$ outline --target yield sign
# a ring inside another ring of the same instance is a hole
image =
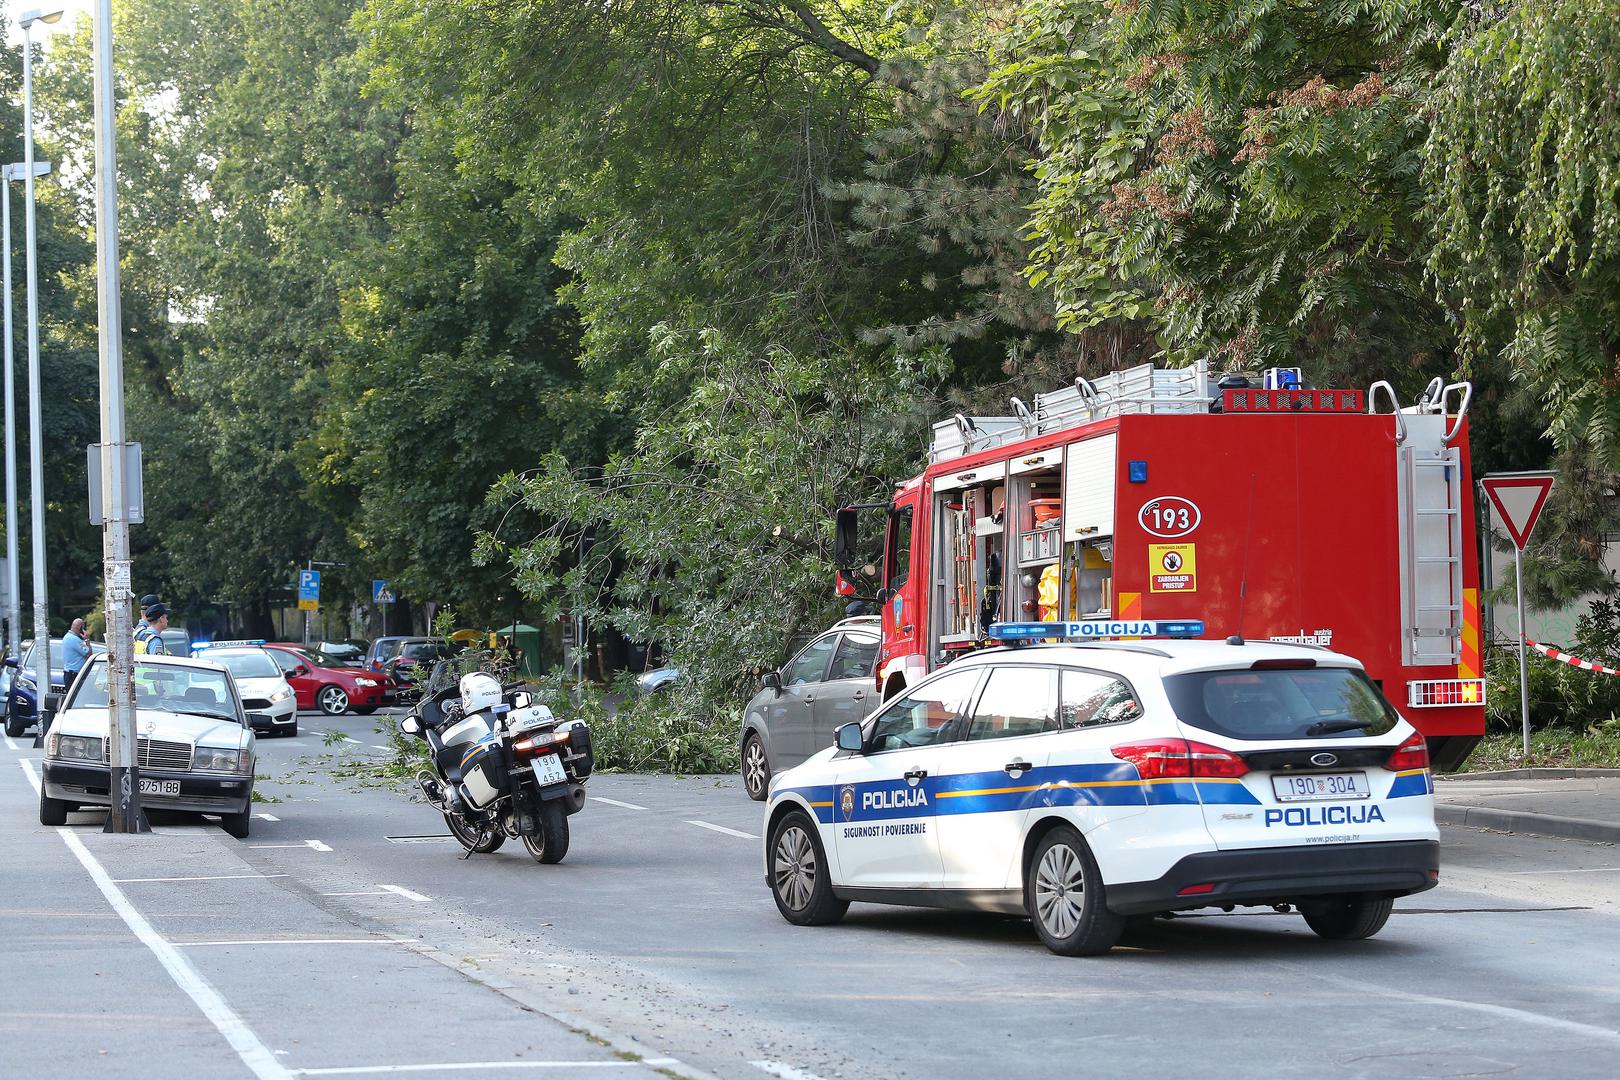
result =
[[[1554,475],[1550,472],[1498,473],[1481,479],[1480,485],[1496,510],[1517,549],[1522,551],[1526,546],[1530,535],[1544,507],[1554,482]]]

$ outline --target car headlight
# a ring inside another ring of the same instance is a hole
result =
[[[16,685],[21,688],[31,690],[35,688],[35,682],[32,674],[19,674],[16,679]]]
[[[354,681],[357,686],[368,687],[373,687],[377,685],[376,680],[362,677],[357,677]]]
[[[270,702],[279,702],[287,699],[293,696],[293,691],[287,687],[283,688],[271,695]]]
[[[195,748],[192,763],[193,771],[238,772],[242,771],[243,753],[239,750],[218,749],[200,746]]]
[[[99,764],[103,763],[103,740],[98,737],[85,737],[61,735],[52,733],[47,742],[47,756],[64,760],[87,761]]]

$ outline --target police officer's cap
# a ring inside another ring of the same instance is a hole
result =
[[[159,602],[145,609],[144,614],[148,621],[152,621],[167,616],[169,612],[168,608]]]
[[[143,611],[148,608],[160,604],[160,597],[156,594],[148,594],[140,598],[140,605]]]

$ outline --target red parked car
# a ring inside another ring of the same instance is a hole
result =
[[[281,668],[294,691],[300,709],[318,709],[326,715],[339,715],[348,712],[366,716],[394,700],[398,686],[388,675],[367,670],[343,667],[318,653],[295,644],[275,643],[263,646]]]

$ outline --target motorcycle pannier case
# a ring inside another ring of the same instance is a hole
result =
[[[578,780],[583,780],[590,776],[594,768],[594,758],[591,735],[588,726],[582,720],[569,727],[569,741],[565,750],[564,763],[571,775]]]

